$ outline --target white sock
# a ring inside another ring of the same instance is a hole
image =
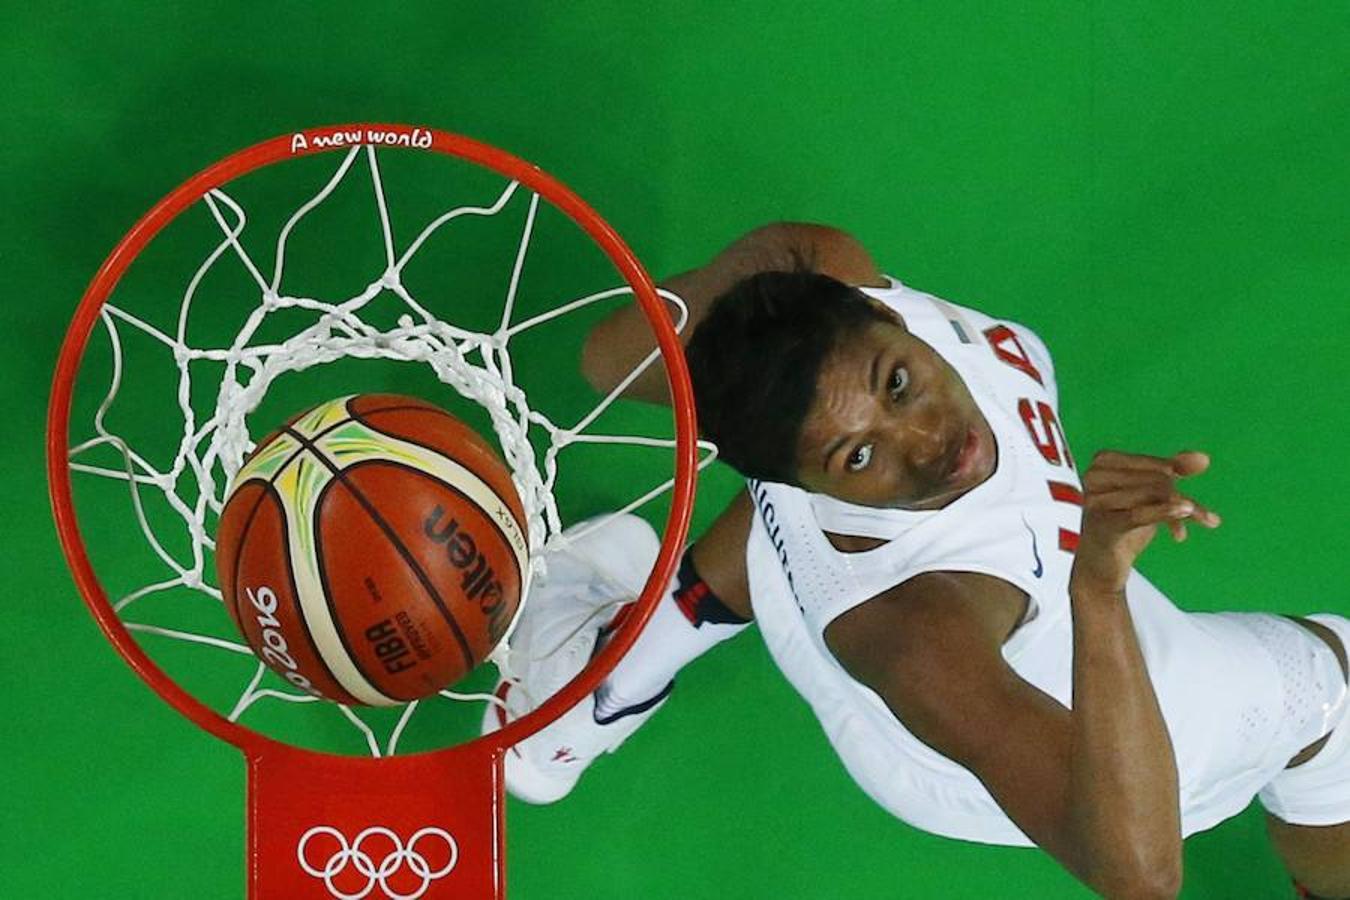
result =
[[[635,644],[596,691],[595,719],[603,723],[628,715],[644,712],[664,699],[673,686],[675,676],[684,666],[713,647],[743,631],[750,623],[729,610],[711,591],[694,569],[690,552],[687,548],[678,571]]]

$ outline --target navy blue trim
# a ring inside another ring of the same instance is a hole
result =
[[[593,715],[594,721],[599,725],[607,725],[627,716],[639,714],[646,712],[662,702],[671,692],[676,684],[673,678],[658,694],[646,701],[620,710],[612,714],[603,717],[598,714],[598,704]]]

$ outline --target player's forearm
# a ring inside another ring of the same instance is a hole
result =
[[[794,223],[774,223],[751,231],[724,249],[707,265],[664,279],[660,286],[681,297],[688,309],[688,319],[681,333],[681,342],[686,343],[715,300],[744,278],[765,271],[786,270],[807,261],[813,230],[824,230],[819,227]],[[581,370],[596,391],[607,393],[623,380],[656,347],[650,327],[636,303],[629,303],[614,311],[591,331],[583,349]],[[663,404],[669,403],[664,366],[659,359],[623,393],[628,398]],[[667,301],[667,308],[673,321],[678,320],[676,307]]]
[[[1172,897],[1179,890],[1181,871],[1181,839],[1177,773],[1172,745],[1143,658],[1123,594],[1071,588],[1074,641],[1070,777],[1070,816],[1081,844],[1085,879],[1108,896]]]

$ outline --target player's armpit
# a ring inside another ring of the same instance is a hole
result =
[[[1090,887],[1110,897],[1175,897],[1179,874],[1169,865],[1161,865],[1146,852],[1154,843],[1132,836],[1148,823],[1093,823],[1112,834],[1085,835],[1078,812],[1093,801],[1090,795],[1074,797],[1072,723],[1069,710],[1021,678],[1004,661],[1000,648],[1008,632],[1009,617],[1020,612],[1020,591],[997,579],[960,573],[939,573],[918,577],[842,615],[828,626],[824,637],[833,654],[854,678],[874,689],[911,733],[941,754],[962,765],[978,777],[1009,817],[1034,841]]]

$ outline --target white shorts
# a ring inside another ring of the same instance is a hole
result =
[[[1295,825],[1324,826],[1350,822],[1350,701],[1343,690],[1338,707],[1329,708],[1331,737],[1314,758],[1300,766],[1280,772],[1258,795],[1266,810],[1284,822]],[[1350,653],[1350,620],[1335,615],[1315,615],[1307,617],[1335,631]]]

